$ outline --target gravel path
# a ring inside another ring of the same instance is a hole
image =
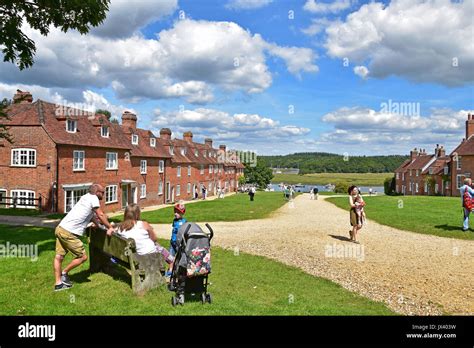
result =
[[[444,238],[404,231],[381,225],[370,220],[360,234],[360,245],[348,242],[349,220],[349,213],[325,201],[325,197],[320,196],[319,200],[311,201],[308,194],[303,194],[281,208],[266,219],[235,222],[218,222],[212,223],[215,233],[213,244],[225,248],[268,257],[299,268],[310,274],[327,278],[350,290],[377,301],[382,301],[398,313],[413,315],[474,314],[474,243],[470,241]],[[154,225],[160,237],[169,238],[171,225]]]

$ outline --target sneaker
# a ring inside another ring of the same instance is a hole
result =
[[[62,273],[61,276],[61,282],[66,285],[70,287],[72,286],[72,283],[67,273]]]
[[[172,274],[172,272],[170,271],[166,271],[165,276],[166,278],[170,278]]]
[[[64,283],[62,283],[58,285],[55,285],[54,292],[68,289],[72,287],[72,285],[68,285]]]

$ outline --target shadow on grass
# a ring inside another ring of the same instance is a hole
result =
[[[463,229],[459,226],[451,226],[447,224],[443,224],[445,225],[438,225],[434,226],[435,228],[444,230],[449,231],[457,231],[461,232],[462,230]]]
[[[351,242],[351,239],[350,238],[338,235],[333,235],[329,234],[330,237],[343,241],[346,241]]]

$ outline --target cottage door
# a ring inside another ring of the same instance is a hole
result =
[[[128,204],[128,189],[129,185],[122,185],[122,208],[125,209]]]
[[[6,208],[6,201],[5,197],[7,197],[7,191],[5,190],[0,190],[0,208]]]

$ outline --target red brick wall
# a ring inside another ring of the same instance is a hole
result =
[[[450,162],[451,166],[451,190],[453,196],[459,196],[460,192],[457,188],[456,179],[457,175],[462,175],[461,180],[461,186],[463,185],[463,181],[466,176],[473,178],[474,170],[474,156],[461,156],[461,168],[459,171],[457,168],[457,162],[453,160]]]
[[[35,198],[43,197],[43,210],[50,209],[52,192],[52,186],[55,181],[56,159],[56,151],[54,143],[41,126],[27,126],[23,127],[15,126],[10,128],[9,132],[13,137],[14,143],[3,142],[3,146],[0,146],[0,189],[7,189],[7,196],[11,197],[11,190],[19,189],[35,191]],[[36,167],[31,168],[11,166],[11,150],[15,148],[30,148],[36,150]]]

